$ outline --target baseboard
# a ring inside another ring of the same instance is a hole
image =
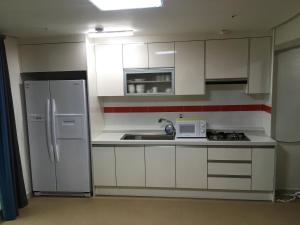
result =
[[[33,194],[32,192],[28,192],[30,193],[26,193],[26,194],[28,200],[32,198]]]
[[[276,195],[277,195],[292,194],[296,192],[299,192],[300,191],[300,187],[299,189],[280,189],[276,190]]]
[[[226,191],[222,190],[218,191],[208,190],[179,190],[157,189],[135,188],[120,188],[100,187],[96,187],[94,192],[95,196],[122,196],[157,197],[193,198],[212,199],[220,199],[243,200],[255,200],[270,201],[274,201],[274,196],[273,192],[264,192],[242,191]]]

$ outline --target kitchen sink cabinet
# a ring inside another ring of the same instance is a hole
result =
[[[268,146],[264,147],[246,146],[206,146],[184,145],[139,145],[121,145],[97,147],[93,146],[93,171],[94,183],[96,194],[113,195],[154,196],[194,197],[234,199],[269,200],[274,200],[275,158],[275,147]]]
[[[150,187],[171,188],[175,188],[175,146],[145,146],[145,151],[146,173],[146,187]]]
[[[145,187],[145,163],[144,146],[137,146],[124,147],[120,146],[120,147],[116,146],[118,147],[115,147],[116,159],[116,170],[117,186],[138,187]]]
[[[138,68],[148,68],[148,47],[146,43],[132,43],[128,44],[123,44],[123,66],[125,69]]]
[[[93,175],[94,185],[97,186],[116,186],[115,159],[115,154],[114,147],[93,147]]]
[[[87,70],[86,48],[84,42],[80,43],[72,43],[38,44],[27,44],[19,46],[20,60],[20,68],[22,73],[33,72],[46,72],[69,71],[83,71]]]
[[[210,80],[219,79],[244,79],[248,78],[248,39],[224,39],[222,40],[210,40],[206,41],[206,79]]]
[[[175,81],[176,79],[175,86],[175,95],[201,95],[205,94],[205,87],[204,64],[204,41],[190,41],[188,42],[176,42],[175,45]]]
[[[176,146],[176,188],[185,188],[206,189],[207,187],[207,147],[183,146]]]
[[[273,148],[252,148],[252,190],[261,191],[270,191],[274,190],[275,167],[275,149]]]
[[[174,42],[167,42],[163,43],[150,43],[148,44],[149,64],[149,68],[170,68],[174,67],[175,63],[175,59]]]
[[[270,92],[271,78],[271,37],[260,37],[258,38],[251,38],[250,40],[249,67],[249,71],[248,86],[247,90],[248,94],[268,93]]]
[[[97,90],[98,96],[124,96],[123,69],[122,48],[122,44],[97,44],[95,47],[96,64],[97,82]]]

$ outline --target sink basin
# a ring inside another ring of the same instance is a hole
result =
[[[174,135],[158,134],[126,134],[120,139],[123,140],[174,140],[175,136]]]

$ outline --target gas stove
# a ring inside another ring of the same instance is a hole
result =
[[[208,140],[213,141],[250,141],[250,140],[244,133],[240,132],[226,132],[213,130],[209,130],[208,132],[207,130],[207,136]]]

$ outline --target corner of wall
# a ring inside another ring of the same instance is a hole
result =
[[[93,41],[86,38],[87,71],[88,84],[89,106],[90,119],[91,129],[91,133],[92,139],[96,136],[101,133],[104,128],[104,116],[102,98],[98,97],[97,90],[97,82],[96,69],[94,45]]]
[[[20,75],[20,66],[18,44],[18,39],[10,37],[7,37],[5,40],[6,53],[9,73],[14,110],[16,126],[20,155],[23,173],[26,191],[27,195],[30,195],[32,190],[31,183],[30,163],[29,158],[29,152],[27,139],[27,135],[25,107],[22,82]]]

